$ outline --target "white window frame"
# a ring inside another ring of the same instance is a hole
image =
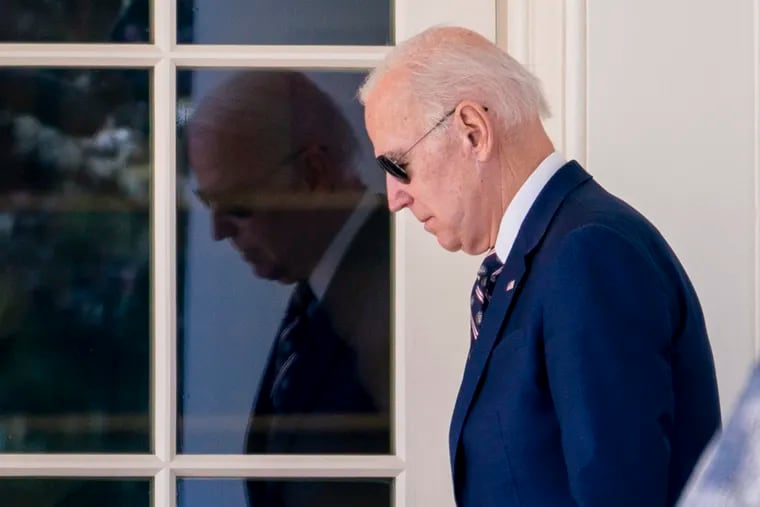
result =
[[[152,479],[153,505],[157,507],[175,507],[177,479],[188,477],[354,478],[371,477],[394,479],[394,506],[436,505],[425,488],[440,488],[441,470],[447,465],[444,431],[455,392],[454,382],[432,398],[421,393],[408,396],[409,387],[430,373],[428,356],[413,347],[414,334],[428,324],[419,315],[420,303],[407,295],[407,288],[429,282],[429,276],[411,268],[420,263],[444,259],[442,252],[429,250],[429,239],[407,214],[398,216],[394,223],[394,428],[393,453],[384,456],[224,455],[176,455],[177,404],[176,303],[176,71],[183,68],[276,67],[324,69],[367,69],[381,62],[389,47],[345,46],[176,45],[176,2],[172,0],[152,0],[153,44],[0,44],[0,66],[29,67],[88,67],[144,68],[152,70],[152,147],[153,151],[152,208],[152,398],[153,454],[0,454],[0,477],[141,478]],[[506,0],[395,0],[393,21],[396,41],[403,40],[429,26],[451,23],[472,28],[494,40],[497,4]],[[457,313],[443,323],[442,343],[466,337],[466,320]],[[430,453],[425,445],[408,446],[409,442],[423,441],[431,434],[437,436]],[[428,312],[440,312],[438,300],[424,302]],[[430,432],[425,424],[408,425],[409,420],[432,420]],[[454,365],[464,356],[455,346]],[[448,483],[443,489],[442,498],[450,497]],[[458,382],[458,371],[452,378]]]

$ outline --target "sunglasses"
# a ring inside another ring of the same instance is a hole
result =
[[[418,139],[405,151],[396,159],[390,157],[386,155],[379,155],[376,159],[377,163],[384,171],[403,183],[409,183],[410,178],[406,168],[407,163],[401,162],[412,150],[430,134],[446,121],[457,109],[453,109],[448,112],[426,132]],[[488,111],[487,107],[483,106],[484,111]]]

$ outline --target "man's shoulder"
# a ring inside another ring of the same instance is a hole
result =
[[[546,231],[542,247],[551,250],[565,249],[570,242],[576,247],[598,248],[610,243],[627,243],[637,248],[642,246],[668,249],[666,242],[657,228],[641,213],[622,199],[610,193],[592,180],[572,191],[557,210]]]
[[[579,187],[569,194],[557,211],[554,223],[568,233],[575,229],[597,225],[620,231],[624,233],[632,229],[655,229],[650,221],[640,212],[622,198],[609,192],[595,181],[591,180],[586,184]]]
[[[541,286],[551,286],[559,280],[572,284],[595,283],[603,279],[610,283],[614,280],[631,287],[637,286],[631,278],[637,276],[647,277],[649,286],[656,286],[672,297],[677,292],[691,292],[686,272],[667,241],[656,227],[638,211],[621,199],[608,192],[591,180],[569,194],[558,210],[546,229],[543,239],[532,253],[532,272],[541,274],[533,280]]]

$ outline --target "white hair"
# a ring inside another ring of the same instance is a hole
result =
[[[433,125],[462,100],[468,99],[481,102],[507,129],[533,119],[550,117],[550,111],[539,80],[515,59],[482,37],[466,30],[436,27],[427,30],[405,41],[391,50],[384,61],[370,73],[358,92],[359,99],[363,105],[378,82],[391,70],[402,68],[408,72],[407,76],[408,91],[412,100],[420,106],[426,124]],[[453,31],[455,36],[446,36]]]

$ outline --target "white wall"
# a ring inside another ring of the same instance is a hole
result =
[[[509,0],[506,26],[511,33],[501,39],[505,46],[543,79],[556,116],[546,125],[559,148],[582,161],[600,183],[642,211],[664,234],[685,266],[701,299],[715,356],[724,415],[729,413],[758,349],[758,209],[758,90],[758,1],[738,0],[717,3],[711,0],[565,0]]]

